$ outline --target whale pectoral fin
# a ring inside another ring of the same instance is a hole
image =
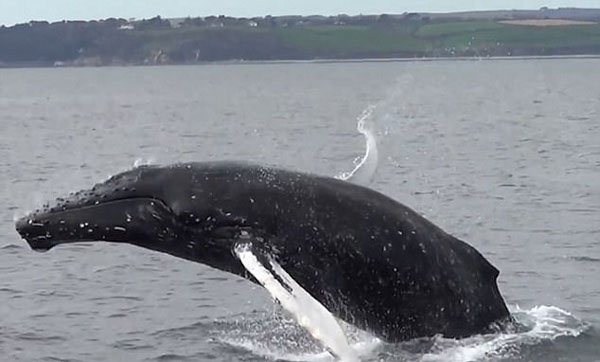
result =
[[[237,256],[246,269],[271,295],[286,310],[293,316],[300,326],[304,328],[328,350],[336,358],[343,361],[358,361],[358,357],[350,347],[344,333],[336,320],[326,308],[305,290],[274,260],[273,256],[247,241],[237,243],[234,249]]]

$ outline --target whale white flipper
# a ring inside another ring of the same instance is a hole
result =
[[[374,133],[366,124],[367,120],[370,118],[375,107],[370,105],[358,118],[357,129],[360,133],[364,135],[366,144],[366,148],[364,156],[351,172],[337,176],[337,178],[351,182],[363,186],[369,186],[372,180],[378,165],[378,152],[376,139]]]
[[[349,362],[358,362],[359,360],[354,350],[350,348],[345,335],[338,323],[328,310],[307,292],[271,257],[256,251],[250,242],[236,244],[235,252],[243,265],[270,294],[275,299],[280,303],[282,307],[292,314],[296,321],[316,339],[321,342],[328,351],[340,361]]]

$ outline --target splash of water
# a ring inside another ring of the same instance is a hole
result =
[[[223,325],[219,325],[219,329],[214,335],[214,341],[236,349],[240,349],[271,360],[300,361],[321,361],[326,362],[334,360],[331,354],[323,350],[322,346],[313,339],[306,330],[299,326],[297,322],[289,317],[288,313],[281,313],[279,305],[273,312],[261,312],[257,315],[245,316],[234,322],[228,321]],[[342,321],[338,321],[340,326],[346,335],[350,346],[359,357],[368,359],[375,349],[384,343],[379,339]]]
[[[345,335],[338,323],[328,310],[307,292],[277,263],[270,258],[268,266],[263,265],[253,253],[251,246],[243,244],[236,247],[235,251],[239,259],[244,266],[265,288],[296,320],[298,324],[304,328],[332,354],[342,361],[347,362],[358,362],[359,360],[355,352],[350,348]],[[279,280],[286,284],[290,290],[286,289]]]
[[[299,352],[291,350],[282,350],[270,345],[259,343],[253,340],[242,338],[223,338],[221,341],[231,346],[243,349],[249,351],[254,354],[271,359],[298,362],[327,362],[332,360],[331,354],[325,351],[319,352]],[[382,342],[375,338],[365,340],[354,343],[350,346],[358,355],[365,356],[370,354]]]
[[[143,166],[155,164],[155,160],[153,158],[147,159],[141,158],[137,158],[134,162],[133,167],[136,168]]]
[[[589,324],[581,321],[568,312],[553,306],[541,306],[526,310],[515,307],[511,308],[512,315],[522,327],[514,331],[483,335],[478,335],[458,340],[440,337],[425,338],[394,344],[386,343],[352,326],[340,321],[340,325],[347,336],[351,347],[362,360],[382,362],[403,361],[436,362],[468,362],[481,361],[489,362],[526,359],[527,347],[544,346],[549,342],[559,338],[576,338],[590,328]],[[274,360],[301,361],[332,361],[331,356],[317,347],[313,340],[293,320],[268,314],[252,319],[244,319],[233,326],[229,324],[223,328],[216,340],[229,346],[242,349],[255,355]]]
[[[589,328],[588,324],[582,322],[568,312],[553,306],[540,306],[527,310],[522,310],[517,307],[513,308],[512,315],[521,326],[522,330],[511,332],[488,335],[480,335],[460,340],[453,340],[440,337],[436,338],[430,352],[423,355],[420,361],[429,362],[457,362],[488,361],[518,356],[524,346],[536,345],[545,341],[552,341],[560,337],[576,337]]]
[[[367,122],[371,117],[375,108],[373,105],[369,105],[357,119],[357,130],[365,137],[366,147],[365,153],[352,171],[343,173],[340,175],[336,176],[336,178],[352,182],[361,185],[368,186],[372,180],[378,165],[378,156],[377,141],[374,133],[371,127],[367,126]]]

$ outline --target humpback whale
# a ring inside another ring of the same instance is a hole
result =
[[[299,287],[335,316],[390,342],[435,335],[458,338],[491,331],[494,325],[509,319],[509,312],[495,282],[500,272],[473,247],[444,231],[408,207],[379,192],[344,180],[259,165],[234,162],[207,162],[138,167],[116,175],[106,181],[45,206],[17,221],[16,229],[34,250],[47,250],[59,244],[86,241],[102,241],[132,244],[203,264],[244,277],[283,293]],[[256,261],[261,268],[249,267],[251,261]]]

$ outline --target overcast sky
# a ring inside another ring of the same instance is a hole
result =
[[[307,15],[314,14],[331,15],[343,13],[351,15],[356,14],[368,14],[418,12],[441,12],[470,10],[503,9],[537,9],[543,6],[554,8],[559,7],[577,7],[600,8],[600,0],[486,0],[432,0],[428,1],[410,0],[237,0],[0,0],[0,24],[9,25],[35,20],[57,21],[62,20],[80,20],[101,19],[111,17],[134,18],[148,18],[158,15],[165,17],[177,17],[219,15],[243,16],[284,15]]]

